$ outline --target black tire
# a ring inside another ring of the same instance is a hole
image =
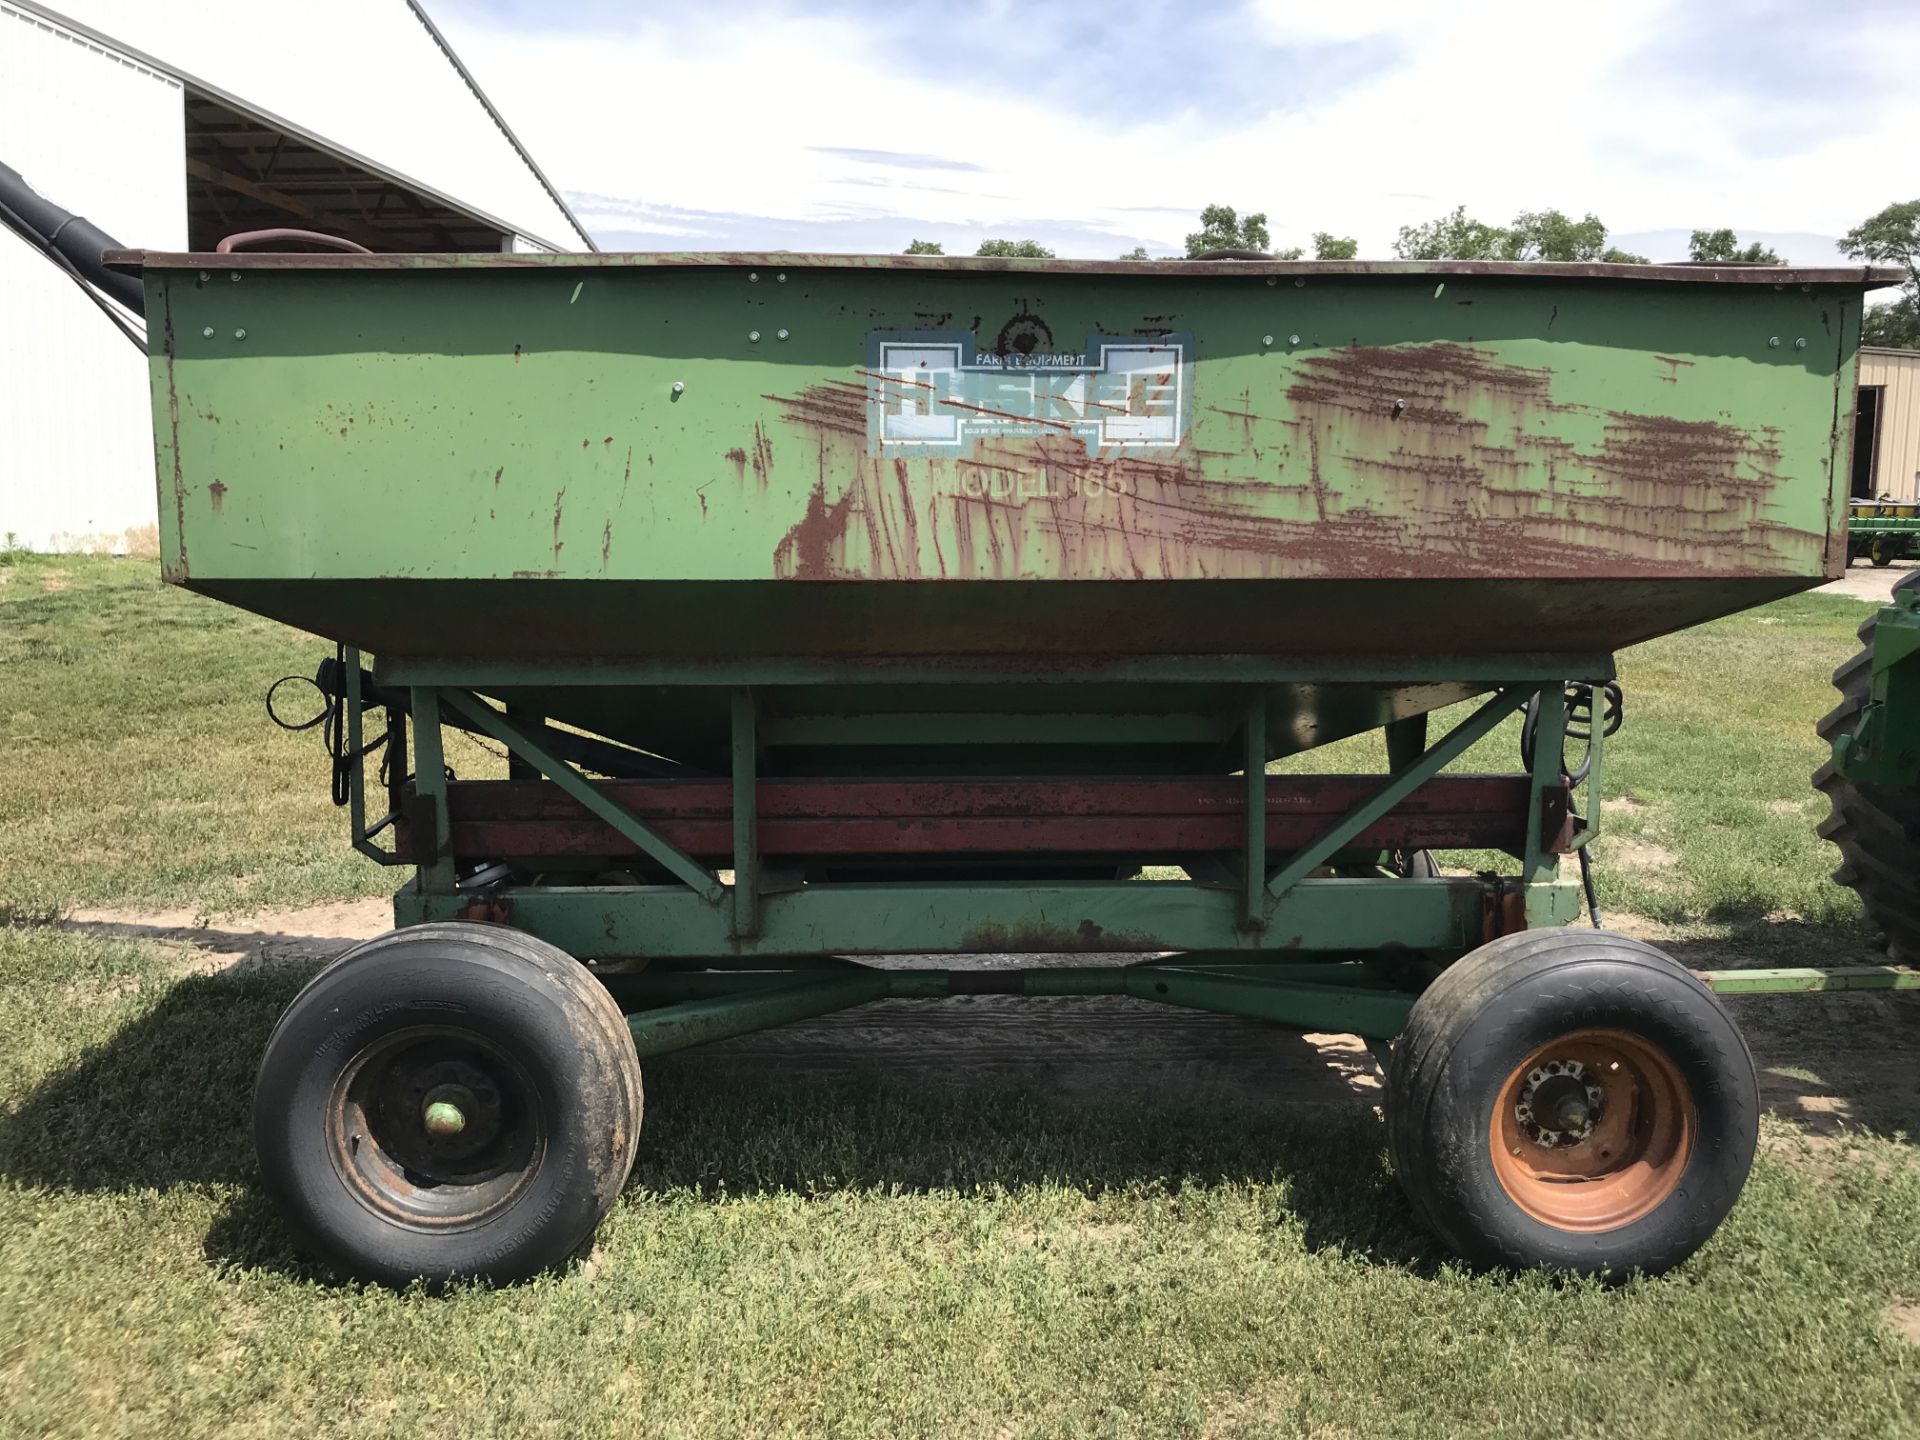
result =
[[[1895,558],[1896,546],[1885,537],[1877,537],[1871,543],[1868,555],[1874,568],[1887,568]]]
[[[1891,961],[1902,964],[1920,964],[1920,794],[1855,785],[1842,776],[1830,760],[1814,773],[1812,784],[1829,798],[1830,813],[1817,832],[1837,846],[1843,861],[1832,878],[1858,892],[1870,922],[1885,936]],[[1837,735],[1852,732],[1870,695],[1873,645],[1879,612],[1877,608],[1857,631],[1864,648],[1834,672],[1833,681],[1841,696],[1840,703],[1819,722],[1818,735],[1830,745]],[[1896,593],[1920,588],[1919,571],[1904,577],[1894,588]]]
[[[1431,850],[1421,849],[1403,852],[1397,857],[1399,870],[1403,877],[1428,879],[1440,877],[1442,872]]]
[[[1759,1100],[1752,1059],[1732,1019],[1699,981],[1653,947],[1609,932],[1567,929],[1517,933],[1492,941],[1448,968],[1418,1000],[1390,1059],[1386,1106],[1389,1146],[1395,1170],[1416,1216],[1454,1251],[1477,1265],[1512,1268],[1543,1268],[1614,1277],[1666,1271],[1694,1254],[1729,1213],[1745,1181],[1757,1143]],[[1636,1061],[1611,1078],[1600,1064],[1584,1078],[1596,1089],[1586,1141],[1572,1140],[1573,1131],[1523,1136],[1510,1166],[1500,1136],[1510,1122],[1504,1102],[1534,1057],[1559,1047],[1578,1054],[1593,1036],[1608,1036],[1676,1082],[1677,1106],[1633,1087]],[[1581,1186],[1511,1186],[1502,1173],[1537,1164],[1592,1167],[1595,1181],[1624,1188],[1642,1171],[1655,1177],[1615,1224],[1601,1214],[1588,1227],[1533,1214],[1524,1201],[1540,1194],[1575,1196]],[[1603,1146],[1609,1133],[1628,1137],[1610,1171]],[[1666,1150],[1644,1149],[1639,1169],[1623,1163],[1664,1135]]]
[[[642,1110],[640,1068],[624,1018],[605,988],[579,963],[549,944],[503,926],[455,921],[399,929],[353,949],[316,976],[289,1005],[268,1040],[253,1094],[253,1128],[263,1179],[289,1221],[314,1249],[356,1276],[393,1286],[482,1278],[509,1284],[561,1263],[584,1247],[632,1171]]]

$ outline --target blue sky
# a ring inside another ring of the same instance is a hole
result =
[[[1363,255],[1388,255],[1395,231],[1460,205],[1493,222],[1533,207],[1599,213],[1622,244],[1661,259],[1682,256],[1690,228],[1731,226],[1803,263],[1833,259],[1832,237],[1912,189],[1908,152],[1920,120],[1910,58],[1920,53],[1920,0],[1616,0],[1602,7],[1540,0],[1194,0],[1171,4],[1043,0],[652,3],[427,0],[435,19],[604,249],[898,250],[920,237],[965,254],[986,236],[1039,239],[1063,254],[1176,253],[1201,206],[1216,200],[1269,214],[1277,245],[1306,244],[1315,229],[1357,236]]]

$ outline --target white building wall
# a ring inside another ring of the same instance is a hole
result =
[[[95,549],[152,553],[156,489],[146,361],[68,279],[27,243],[0,228],[0,536],[39,550]],[[184,249],[186,237],[183,95],[178,83],[0,0],[0,156],[44,195],[131,245]]]
[[[182,250],[187,235],[182,74],[511,229],[514,250],[588,247],[407,3],[393,0],[0,0],[0,156],[49,199],[89,219],[130,247]],[[26,243],[0,228],[0,539],[42,550],[147,550],[153,543],[157,496],[145,361],[71,283]]]
[[[159,62],[170,70],[210,85],[459,202],[550,248],[590,249],[404,0],[46,0],[52,10]]]
[[[1873,494],[1911,501],[1920,497],[1920,352],[1864,347],[1859,352],[1858,385],[1882,387],[1878,419]]]

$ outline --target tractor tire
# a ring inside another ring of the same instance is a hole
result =
[[[1451,966],[1421,995],[1391,1056],[1385,1097],[1388,1139],[1394,1170],[1417,1218],[1458,1254],[1476,1265],[1511,1269],[1542,1268],[1617,1279],[1666,1271],[1694,1254],[1729,1213],[1745,1181],[1757,1144],[1759,1099],[1752,1057],[1729,1014],[1699,980],[1652,946],[1609,932],[1572,928],[1515,933],[1490,942]]]
[[[1901,964],[1920,964],[1920,794],[1855,785],[1840,774],[1830,759],[1813,776],[1813,785],[1827,796],[1832,809],[1817,833],[1837,846],[1843,859],[1833,879],[1858,892],[1870,922],[1885,936],[1891,961]],[[1829,745],[1838,734],[1851,731],[1870,695],[1873,641],[1878,617],[1877,609],[1858,630],[1864,648],[1834,672],[1833,681],[1841,696],[1840,703],[1819,722],[1818,733]],[[1920,571],[1901,579],[1895,591],[1920,590]]]
[[[403,928],[354,948],[316,976],[291,1003],[269,1038],[253,1096],[253,1134],[266,1188],[311,1248],[356,1277],[399,1288],[419,1279],[434,1287],[461,1280],[518,1281],[563,1263],[585,1246],[627,1179],[635,1158],[642,1103],[638,1060],[626,1022],[605,987],[578,962],[544,941],[499,925],[454,921]]]

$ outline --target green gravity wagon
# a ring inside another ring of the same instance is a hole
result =
[[[1387,1142],[1417,1217],[1472,1262],[1620,1274],[1669,1268],[1703,1244],[1735,1202],[1755,1147],[1759,1100],[1749,1051],[1713,990],[1907,985],[1901,968],[1694,975],[1651,946],[1599,928],[1586,877],[1605,742],[1622,718],[1615,649],[1816,586],[1845,567],[1848,414],[1863,292],[1892,278],[1876,270],[1461,263],[1087,262],[764,254],[445,255],[118,252],[109,282],[138,283],[150,357],[165,578],[335,642],[319,677],[336,794],[360,851],[409,870],[392,931],[335,961],[295,999],[268,1042],[253,1109],[264,1180],[311,1243],[356,1273],[386,1281],[524,1277],[579,1250],[623,1185],[639,1146],[643,1059],[885,998],[1121,996],[1366,1037],[1386,1063]],[[1900,865],[1898,757],[1869,737],[1851,763],[1889,767],[1864,793],[1839,769],[1861,865]],[[1900,735],[1869,662],[1833,730]],[[450,728],[485,737],[509,758],[494,778],[456,777],[445,762]],[[1373,771],[1316,771],[1318,746],[1377,733]],[[1454,763],[1515,716],[1494,773]]]

